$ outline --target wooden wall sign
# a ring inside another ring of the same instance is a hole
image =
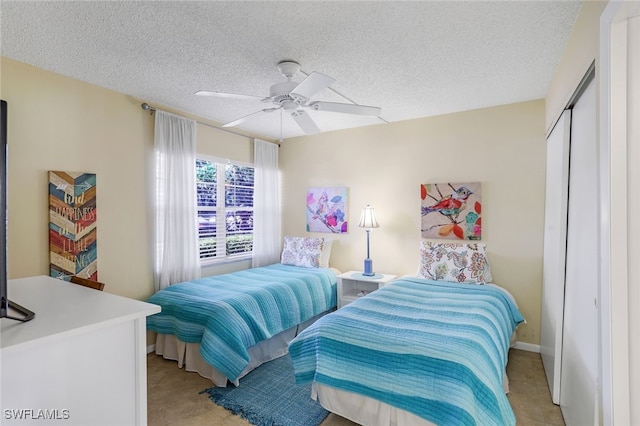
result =
[[[57,171],[49,171],[49,219],[50,276],[67,280],[73,275],[94,280],[98,279],[97,269],[96,186],[96,175],[91,173],[80,173]]]

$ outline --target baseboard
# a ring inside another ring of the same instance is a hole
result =
[[[516,349],[518,349],[531,352],[540,353],[540,345],[531,344],[529,343],[517,341],[514,347]]]
[[[154,344],[148,345],[147,348],[147,354],[150,353],[155,352],[155,342]]]

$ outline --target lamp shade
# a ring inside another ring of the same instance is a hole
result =
[[[378,228],[379,226],[374,213],[374,208],[367,205],[362,211],[359,223],[359,227],[370,229],[373,228]]]

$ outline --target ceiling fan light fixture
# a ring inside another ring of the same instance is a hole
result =
[[[295,112],[298,108],[299,106],[300,105],[293,101],[287,101],[281,103],[283,109],[288,112]]]

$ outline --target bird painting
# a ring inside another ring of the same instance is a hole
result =
[[[343,187],[335,187],[331,188],[310,188],[307,194],[307,231],[312,232],[346,233],[348,227],[346,209],[347,188]]]
[[[425,215],[433,212],[437,212],[450,218],[454,217],[457,218],[461,211],[466,208],[466,201],[473,192],[465,186],[461,186],[452,193],[441,198],[435,205],[424,207],[422,207],[422,214]]]
[[[481,183],[471,183],[457,184],[448,183],[444,184],[421,184],[421,194],[422,238],[438,238],[479,240],[481,236]]]

